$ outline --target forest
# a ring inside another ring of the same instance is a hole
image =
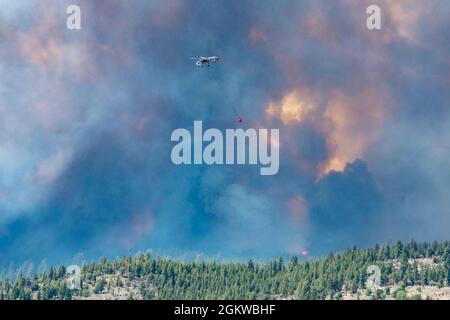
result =
[[[40,300],[101,299],[195,299],[225,299],[229,300],[242,299],[302,299],[306,300],[341,299],[344,292],[360,297],[375,299],[407,299],[405,288],[409,286],[434,286],[440,288],[450,286],[450,242],[418,243],[414,241],[403,243],[399,241],[394,244],[377,245],[373,248],[361,249],[354,247],[338,253],[332,253],[318,259],[293,257],[288,262],[281,258],[263,263],[256,263],[251,259],[246,262],[197,262],[175,261],[166,258],[154,257],[147,253],[110,260],[102,258],[97,262],[86,263],[81,268],[81,286],[71,290],[68,285],[66,267],[62,265],[50,268],[46,271],[26,277],[21,274],[14,279],[3,278],[0,282],[0,300]],[[367,268],[374,264],[380,268],[380,288],[374,291],[366,287],[368,275]],[[395,292],[391,291],[392,286],[396,286]]]

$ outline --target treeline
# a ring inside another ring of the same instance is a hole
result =
[[[186,262],[179,262],[158,258],[153,258],[150,254],[146,254],[109,261],[103,257],[99,262],[83,264],[81,275],[81,289],[68,289],[66,269],[63,265],[31,277],[20,276],[13,281],[6,279],[0,280],[0,299],[70,299],[80,296],[87,297],[97,294],[111,292],[111,289],[124,287],[124,282],[134,281],[139,283],[138,293],[141,299],[323,299],[327,298],[340,299],[343,290],[356,294],[365,288],[368,276],[367,267],[371,265],[377,265],[381,271],[381,287],[398,285],[402,288],[413,285],[448,286],[450,281],[450,243],[418,243],[412,241],[406,244],[398,242],[394,245],[379,245],[369,249],[351,248],[341,253],[331,254],[321,259],[308,260],[300,262],[295,256],[286,262],[281,258],[262,264],[257,264],[250,260],[246,263]],[[380,291],[372,294],[377,298],[383,299],[390,292]],[[418,263],[418,259],[429,258],[430,263]]]

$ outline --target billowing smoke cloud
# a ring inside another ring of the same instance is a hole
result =
[[[306,250],[314,255],[352,245],[368,245],[381,241],[415,238],[422,240],[446,239],[450,226],[448,193],[450,177],[449,165],[450,41],[450,5],[437,0],[379,1],[383,16],[383,31],[366,30],[366,9],[371,1],[196,1],[192,0],[142,1],[28,1],[0,1],[0,250],[0,264],[29,259],[65,260],[82,251],[88,256],[115,255],[151,248],[165,252],[196,251],[210,255],[267,257],[282,254],[300,254]],[[203,120],[204,126],[223,129],[235,127],[237,115],[244,117],[244,128],[280,128],[280,174],[263,178],[256,167],[174,166],[170,160],[170,133],[178,127],[192,129],[193,120]],[[82,7],[82,31],[72,31],[65,29],[66,7],[75,2]],[[222,61],[212,68],[196,69],[188,58],[201,55],[219,55]]]

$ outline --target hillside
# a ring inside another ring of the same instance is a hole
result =
[[[0,299],[195,299],[395,299],[450,299],[450,243],[417,243],[413,241],[406,244],[398,242],[394,245],[379,245],[370,249],[351,248],[343,252],[329,255],[320,259],[311,259],[300,261],[294,256],[287,263],[281,258],[262,264],[256,264],[251,260],[245,263],[180,262],[159,258],[154,258],[146,254],[109,261],[103,257],[99,262],[86,264],[81,267],[81,288],[71,290],[68,286],[68,277],[65,266],[60,266],[29,278],[21,276],[14,280],[4,279],[0,282]],[[366,269],[373,264],[380,269],[380,288],[376,290],[367,289],[368,274]]]

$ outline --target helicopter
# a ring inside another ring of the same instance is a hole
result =
[[[196,60],[195,64],[199,67],[207,66],[210,67],[210,64],[219,62],[220,58],[218,56],[214,56],[206,57],[200,56],[202,57],[191,57],[190,59]],[[235,108],[233,106],[232,108],[233,110],[236,115],[237,116],[236,121],[239,125],[242,125],[244,122],[244,118],[238,114]]]
[[[220,58],[218,56],[214,56],[206,57],[200,56],[202,57],[191,57],[190,59],[196,60],[195,64],[199,67],[202,67],[206,65],[207,65],[209,68],[211,63],[215,63],[219,62]]]

